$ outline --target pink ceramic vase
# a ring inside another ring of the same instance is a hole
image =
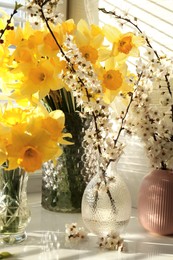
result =
[[[161,235],[169,235],[173,234],[173,171],[169,170],[155,169],[151,173],[144,177],[139,191],[138,206],[138,214],[139,220],[143,227],[147,230],[153,233]]]

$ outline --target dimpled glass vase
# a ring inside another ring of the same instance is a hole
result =
[[[74,143],[73,145],[63,146],[63,154],[57,159],[57,163],[54,164],[52,161],[47,162],[43,164],[42,193],[42,205],[45,209],[56,212],[81,212],[81,203],[84,190],[86,186],[86,183],[84,179],[85,169],[83,159],[84,149],[82,146],[83,138],[85,134],[85,130],[89,127],[90,122],[90,118],[81,118],[78,112],[74,112],[70,113],[66,113],[66,131],[72,133],[72,139],[69,140]]]
[[[98,173],[94,176],[88,184],[84,192],[82,202],[82,217],[86,227],[90,232],[95,234],[99,236],[104,236],[112,232],[116,232],[117,234],[121,234],[124,230],[129,221],[131,213],[131,199],[129,191],[125,183],[120,176],[116,173],[116,167],[111,169],[109,168],[103,176]]]

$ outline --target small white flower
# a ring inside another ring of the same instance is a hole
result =
[[[86,230],[82,227],[77,227],[77,223],[73,223],[69,224],[66,224],[65,227],[65,232],[66,234],[65,238],[66,242],[69,242],[75,244],[79,243],[80,241],[86,239],[87,235],[87,234]]]
[[[76,234],[78,229],[77,228],[77,223],[73,223],[69,224],[66,224],[65,227],[65,232],[69,235],[71,235]]]
[[[99,247],[111,250],[123,251],[124,249],[123,239],[121,238],[120,238],[119,234],[116,233],[116,232],[112,232],[106,236],[100,237],[98,242],[99,246]]]

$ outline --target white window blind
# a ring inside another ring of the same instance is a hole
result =
[[[133,17],[137,17],[139,27],[150,39],[153,45],[153,47],[160,51],[167,53],[172,53],[173,49],[173,6],[171,0],[142,0],[138,1],[134,0],[121,0],[117,1],[113,0],[99,0],[99,8],[105,8],[106,10],[115,11],[119,14],[127,11],[129,15],[134,22]],[[117,24],[116,19],[111,18],[110,16],[99,12],[100,23],[110,23],[116,25]],[[124,27],[128,30],[132,30],[132,25],[128,24]]]

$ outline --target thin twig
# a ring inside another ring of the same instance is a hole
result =
[[[128,18],[123,17],[119,15],[117,15],[115,11],[108,11],[104,8],[99,8],[99,10],[106,14],[108,14],[112,15],[117,19],[123,20],[129,23],[135,27],[141,34],[143,34],[142,30],[139,28],[137,24],[133,22]],[[160,59],[160,58],[157,52],[157,51],[154,50],[148,38],[149,37],[145,37],[147,43],[150,48],[152,48],[155,54],[158,59],[159,61]]]
[[[45,16],[43,10],[41,10],[42,16],[46,23],[48,29],[52,36],[55,41],[55,42],[59,48],[60,51],[62,55],[66,60],[72,73],[75,73],[76,75],[76,70],[75,70],[73,65],[70,60],[66,55],[59,43],[54,34],[50,26],[48,21]],[[96,114],[93,111],[92,114],[94,120],[96,135],[99,142],[99,130],[97,122],[98,118]],[[114,199],[113,199],[110,191],[108,187],[107,188],[107,194],[109,198],[114,212],[116,212],[116,207]],[[78,78],[78,83],[82,86],[80,87],[84,87],[88,101],[89,102],[90,100],[90,96],[88,91],[83,81],[79,76]],[[102,169],[102,174],[104,181],[105,185],[107,185],[106,177],[105,176],[105,171],[104,173]],[[96,207],[98,199],[98,194],[97,192],[95,198],[94,202],[94,206]],[[101,155],[102,153],[100,144],[98,144],[97,147],[99,154]]]
[[[117,137],[114,141],[114,142],[115,147],[117,143],[121,133],[124,129],[123,124],[124,126],[124,122],[127,116],[131,105],[133,101],[134,94],[133,93],[129,93],[130,97],[130,100],[125,112],[123,117],[121,119],[121,125],[117,135]],[[138,76],[138,80],[136,84],[137,87],[136,88],[134,92],[135,93],[137,89],[143,73],[140,73]]]
[[[18,9],[22,7],[22,5],[17,3],[16,1],[15,6],[13,10],[12,14],[10,14],[10,18],[8,19],[5,27],[3,28],[5,29],[0,29],[0,40],[4,34],[7,29],[8,31],[8,29],[13,17],[14,17],[15,14],[17,14]],[[12,26],[11,29],[13,28]]]
[[[76,70],[75,70],[73,65],[70,60],[66,55],[58,41],[53,32],[50,26],[48,21],[45,16],[43,11],[41,8],[41,12],[43,19],[46,23],[46,25],[53,38],[59,49],[63,57],[64,57],[68,64],[70,68],[71,72],[76,74]],[[88,91],[85,87],[85,85],[81,78],[79,77],[78,76],[78,81],[83,88],[84,86],[86,94],[88,101],[90,101],[90,97]],[[97,121],[97,117],[93,111],[92,114],[92,115],[94,119],[94,121],[96,132],[97,138],[99,138],[98,133],[99,133]],[[99,154],[102,154],[101,147],[98,143],[98,150]]]

